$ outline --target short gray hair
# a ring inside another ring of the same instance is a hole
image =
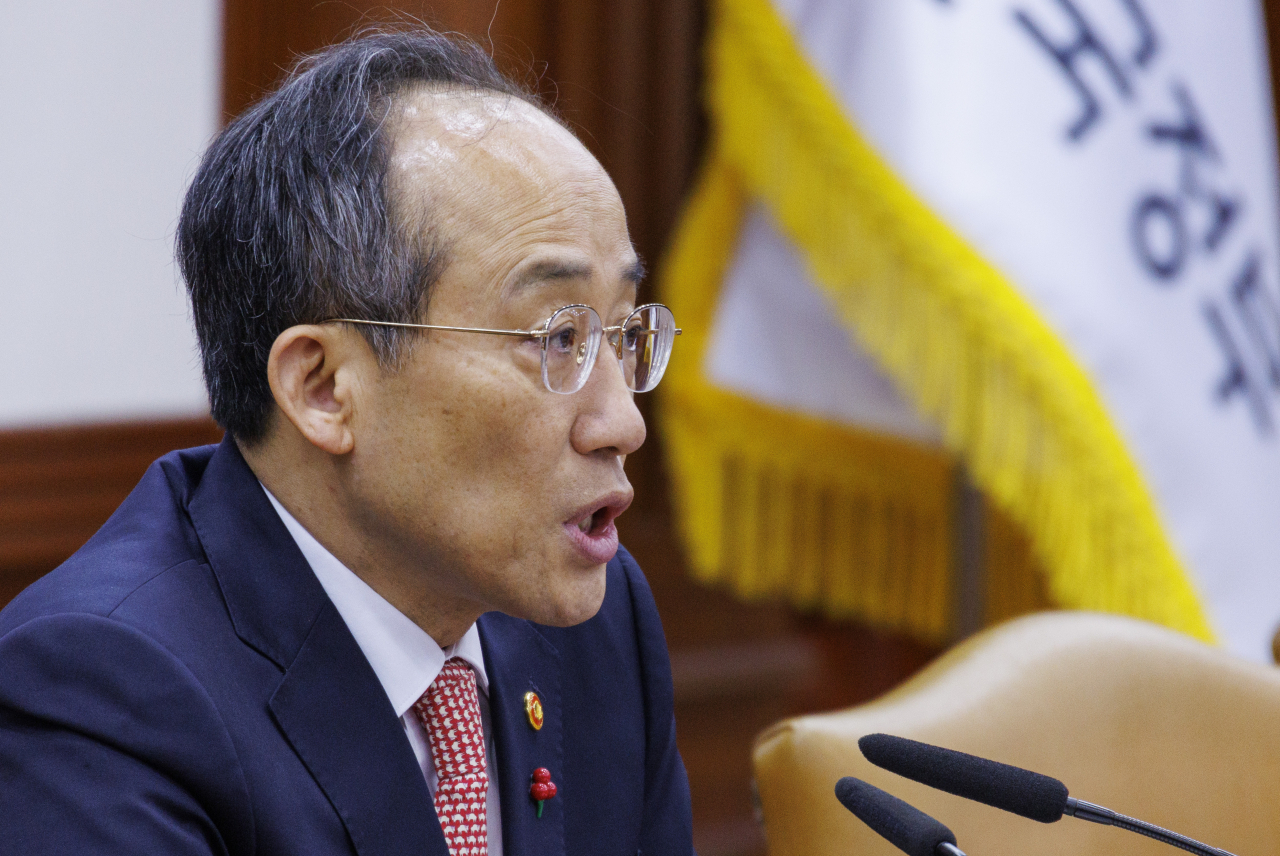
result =
[[[213,418],[239,441],[252,445],[269,430],[273,401],[265,369],[275,338],[287,327],[342,317],[401,322],[416,321],[447,262],[446,249],[422,223],[395,222],[387,178],[390,145],[386,129],[393,102],[404,90],[422,85],[451,86],[519,98],[547,111],[531,93],[500,73],[489,56],[474,42],[425,30],[374,32],[302,59],[279,88],[233,121],[211,144],[185,197],[177,233],[177,256],[190,296]],[[384,366],[395,365],[406,345],[405,330],[372,327],[361,330]]]

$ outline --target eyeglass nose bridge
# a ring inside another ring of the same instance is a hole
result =
[[[623,369],[625,356],[624,355],[622,335],[622,325],[613,327],[601,327],[600,339],[601,345],[607,345],[608,350],[614,354],[623,373],[624,384],[626,380],[626,375]],[[595,352],[595,358],[592,365],[584,370],[581,387],[585,387],[598,364],[599,358],[605,352],[605,347],[596,347]],[[585,341],[578,346],[576,356],[579,366],[590,352]]]
[[[623,344],[623,333],[624,327],[621,325],[602,328],[602,339],[608,343],[609,347],[614,353],[619,362],[624,361]]]
[[[625,325],[618,325],[609,327],[600,327],[600,340],[602,344],[607,344],[608,348],[615,356],[623,376],[624,383],[630,390],[631,384],[626,378],[623,336]],[[585,387],[594,371],[604,347],[597,347],[592,365],[583,371],[581,383],[578,389]],[[575,352],[575,358],[578,365],[582,364],[591,351],[586,341],[582,341],[578,346]]]

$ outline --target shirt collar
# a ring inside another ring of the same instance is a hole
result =
[[[429,634],[393,606],[320,544],[263,485],[263,490],[372,667],[398,716],[403,716],[422,695],[438,675],[447,659],[457,656],[466,661],[476,673],[478,688],[488,697],[488,682],[478,630],[474,623],[453,646],[443,650]]]

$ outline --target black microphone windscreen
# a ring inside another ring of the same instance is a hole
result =
[[[1068,790],[1059,780],[1023,769],[936,746],[886,734],[870,734],[859,739],[859,746],[867,760],[884,769],[926,785],[1045,823],[1060,820],[1067,804]]]
[[[956,844],[956,838],[947,827],[928,815],[893,796],[855,777],[844,777],[836,784],[835,793],[842,804],[872,829],[910,856],[936,856],[935,849],[941,843]]]

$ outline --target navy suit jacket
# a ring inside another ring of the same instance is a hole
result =
[[[449,855],[423,776],[401,725],[378,679],[232,442],[174,453],[158,460],[108,523],[73,558],[29,588],[0,613],[0,853],[276,854]],[[691,854],[689,785],[676,747],[669,661],[651,592],[633,559],[622,549],[607,568],[607,592],[599,614],[575,628],[550,628],[492,612],[480,618],[502,809],[504,851],[508,854]],[[548,767],[559,790],[538,819],[528,788],[536,767]],[[545,724],[536,732],[527,721],[522,696],[531,689],[543,700]]]

